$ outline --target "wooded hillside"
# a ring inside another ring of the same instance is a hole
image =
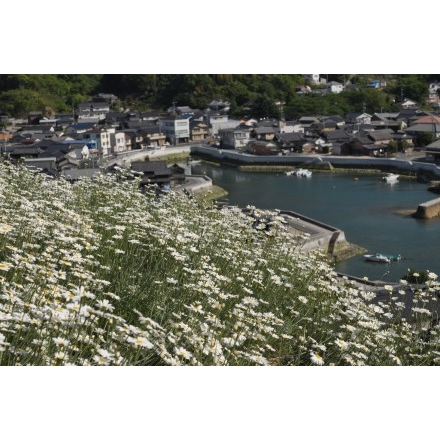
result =
[[[90,74],[1,74],[0,79],[0,113],[13,117],[26,116],[29,111],[41,110],[49,116],[59,112],[70,112],[79,103],[87,100],[96,93],[112,93],[118,96],[117,110],[129,108],[141,110],[156,109],[166,109],[173,104],[203,109],[214,99],[222,99],[230,102],[232,115],[247,115],[255,117],[279,117],[281,111],[275,102],[284,102],[284,114],[287,119],[309,114],[338,114],[342,116],[350,112],[359,111],[373,112],[381,109],[385,112],[395,110],[395,100],[402,96],[416,101],[422,106],[426,103],[429,82],[440,81],[440,75],[421,74],[401,75],[383,75],[321,74],[326,80],[360,85],[361,89],[320,96],[312,94],[297,95],[297,86],[309,85],[313,90],[321,86],[311,84],[301,74]],[[374,79],[386,81],[387,86],[380,90],[369,87],[369,82]]]

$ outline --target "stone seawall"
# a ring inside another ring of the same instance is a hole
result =
[[[321,163],[328,163],[335,167],[342,168],[372,168],[387,171],[404,172],[412,174],[424,173],[429,175],[431,180],[436,177],[440,177],[440,168],[433,163],[420,162],[395,158],[350,157],[335,156],[327,155],[313,155],[263,156],[258,156],[240,152],[235,150],[229,150],[197,145],[191,146],[191,154],[213,160],[221,163],[238,166],[242,165],[265,166],[307,166]]]
[[[433,218],[438,217],[440,216],[440,198],[437,198],[424,203],[423,203],[419,205],[416,212],[414,216],[417,218],[424,219],[429,219]]]

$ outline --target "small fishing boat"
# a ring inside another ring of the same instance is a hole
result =
[[[294,175],[295,173],[295,171],[291,170],[293,171],[287,171],[286,170],[285,175],[290,176]]]
[[[399,261],[403,258],[402,257],[400,254],[396,255],[384,254],[380,254],[382,255],[389,259],[391,261]]]
[[[364,257],[366,260],[367,261],[385,263],[390,263],[391,261],[389,258],[384,255],[376,253],[377,254],[370,254],[364,255]]]
[[[305,169],[300,168],[295,172],[296,176],[303,177],[311,177],[312,175],[312,171]]]
[[[382,177],[382,180],[386,182],[387,183],[391,183],[389,184],[395,183],[398,181],[399,175],[397,174],[391,173],[389,173]]]
[[[376,254],[371,254],[363,255],[367,262],[368,261],[385,263],[389,263],[393,261],[400,261],[402,258],[400,254],[398,255],[394,255],[378,253],[374,253]]]

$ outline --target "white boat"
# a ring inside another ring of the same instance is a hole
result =
[[[300,168],[295,172],[296,176],[303,177],[311,177],[312,175],[312,171],[305,169]]]
[[[285,175],[290,176],[294,175],[295,173],[295,171],[287,171],[286,170]]]
[[[378,253],[374,254],[370,254],[364,255],[364,258],[368,261],[380,262],[389,263],[393,261],[399,261],[403,258],[402,257],[399,253],[399,255],[393,255],[387,254]]]
[[[364,255],[364,258],[368,261],[386,263],[390,263],[391,261],[391,259],[386,256],[382,254],[377,253],[375,254],[370,254]]]
[[[388,174],[382,177],[382,181],[383,180],[387,183],[395,183],[398,181],[399,175],[397,174],[392,173],[388,173]]]

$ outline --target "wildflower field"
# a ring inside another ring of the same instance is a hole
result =
[[[404,315],[406,289],[395,292],[389,287],[390,299],[381,306],[370,301],[375,294],[338,276],[322,254],[299,252],[302,238],[289,233],[279,212],[264,212],[253,208],[253,216],[245,215],[238,209],[223,209],[171,192],[158,197],[155,191],[141,193],[137,176],[103,174],[93,180],[81,180],[74,184],[51,178],[5,162],[0,167],[0,365],[288,365],[434,365],[440,362],[440,332],[433,313],[440,289],[434,273],[428,273],[428,281],[414,293],[409,313]]]

